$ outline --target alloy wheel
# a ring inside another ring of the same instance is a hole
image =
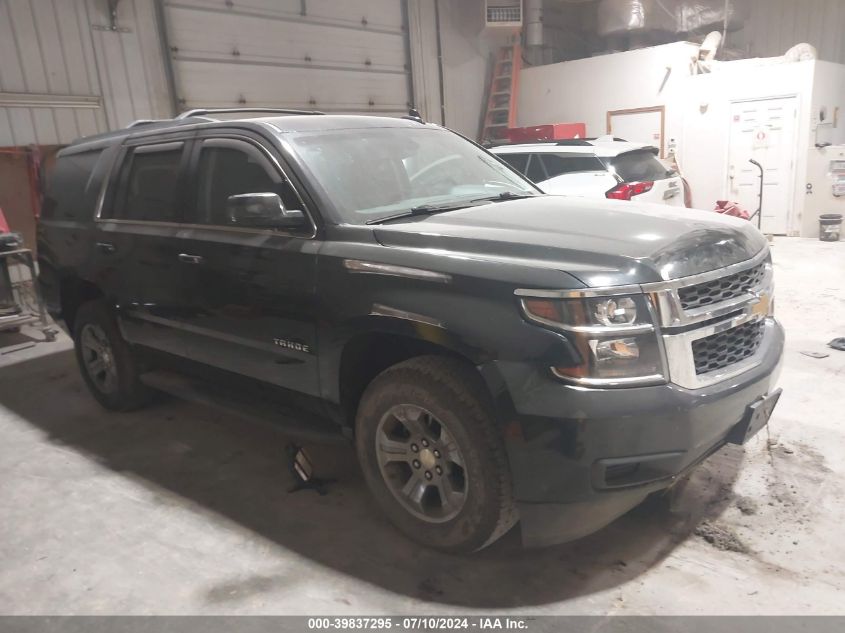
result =
[[[80,342],[83,362],[88,376],[98,389],[105,394],[113,393],[118,387],[118,380],[116,362],[112,347],[103,328],[96,324],[88,323],[81,329]]]
[[[444,423],[422,407],[409,404],[395,405],[381,418],[377,429],[375,443],[376,454],[383,479],[394,496],[407,511],[419,518],[432,523],[442,523],[454,518],[464,506],[468,491],[467,475],[462,454],[457,442]]]

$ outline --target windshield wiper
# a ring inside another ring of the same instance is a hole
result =
[[[399,213],[381,218],[367,221],[366,224],[370,225],[386,223],[391,221],[415,216],[430,215],[451,211],[458,210],[466,208],[469,204],[450,204],[441,206],[431,205],[421,205]]]
[[[472,203],[488,201],[493,202],[513,200],[523,199],[537,196],[533,193],[520,193],[509,191],[508,191],[492,196],[475,199]]]
[[[535,196],[537,194],[525,193],[520,194],[515,192],[507,191],[496,195],[475,199],[458,204],[436,205],[421,205],[393,215],[385,217],[367,221],[367,225],[380,224],[409,217],[425,215],[432,215],[445,212],[464,209],[480,202],[496,202],[500,201],[521,199]]]

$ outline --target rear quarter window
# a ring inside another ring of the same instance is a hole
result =
[[[542,160],[549,178],[571,173],[595,172],[599,171],[604,172],[607,168],[601,160],[594,156],[574,154],[542,154]]]
[[[95,178],[95,168],[103,153],[103,148],[90,151],[59,155],[54,166],[47,175],[46,191],[41,213],[43,219],[76,220],[93,218],[99,180]]]
[[[668,178],[670,173],[654,154],[648,151],[636,151],[622,154],[610,160],[610,164],[620,178],[625,182],[654,181]]]

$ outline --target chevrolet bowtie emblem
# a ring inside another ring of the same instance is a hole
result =
[[[751,306],[751,314],[757,316],[768,316],[770,309],[771,299],[768,293],[757,293],[758,301]]]

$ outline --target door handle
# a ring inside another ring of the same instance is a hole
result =
[[[113,253],[117,250],[114,244],[106,242],[96,242],[96,248],[105,253]]]
[[[179,261],[184,263],[193,264],[200,264],[204,261],[202,256],[180,253],[178,256]]]

